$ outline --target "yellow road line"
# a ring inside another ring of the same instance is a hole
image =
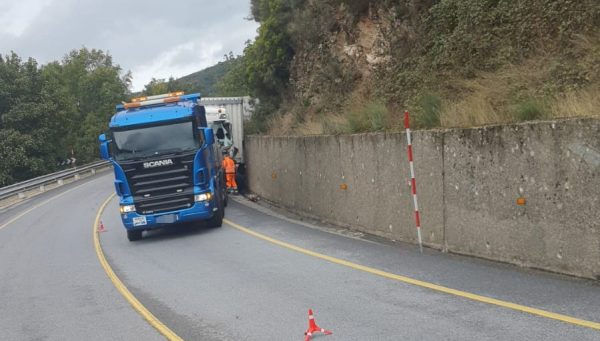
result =
[[[431,283],[387,272],[366,266],[361,265],[337,258],[329,256],[312,251],[284,242],[275,239],[262,234],[258,233],[240,225],[225,219],[224,222],[236,229],[255,237],[288,249],[337,264],[383,277],[394,280],[448,294],[480,302],[514,310],[564,322],[584,327],[600,330],[600,323],[576,318],[535,308],[509,302],[454,289]]]
[[[110,266],[104,255],[100,242],[97,227],[99,224],[102,213],[109,202],[115,196],[114,192],[110,197],[107,198],[98,211],[94,222],[93,231],[93,237],[96,253],[102,266],[109,278],[117,289],[130,304],[148,323],[169,340],[184,340],[176,334],[159,320],[144,306],[138,300],[127,288],[124,284],[116,275]]]
[[[30,212],[46,204],[67,194],[89,183],[86,182],[64,192],[60,194],[50,198],[34,206],[19,214],[2,225],[0,225],[0,230],[21,218]]]

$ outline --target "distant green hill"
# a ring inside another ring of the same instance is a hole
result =
[[[131,97],[156,95],[176,91],[183,91],[187,93],[200,92],[203,97],[220,96],[219,92],[218,85],[225,75],[231,71],[239,62],[240,58],[236,58],[231,54],[226,59],[212,66],[177,79],[171,77],[167,80],[153,78],[149,83],[145,85],[143,90],[131,93]]]
[[[217,96],[217,84],[234,65],[234,59],[229,59],[221,62],[215,65],[174,80],[174,87],[189,92],[199,92],[204,96]]]

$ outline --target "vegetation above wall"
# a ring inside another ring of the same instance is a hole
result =
[[[248,45],[238,63],[222,80],[220,88],[247,90],[262,101],[255,117],[255,130],[277,134],[317,134],[399,129],[402,109],[412,110],[418,127],[469,126],[559,117],[599,115],[596,109],[600,103],[600,1],[543,0],[521,1],[497,0],[361,0],[251,0],[253,18],[262,24],[256,41]]]

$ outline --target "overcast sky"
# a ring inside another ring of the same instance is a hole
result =
[[[242,53],[245,41],[255,39],[258,24],[246,19],[250,14],[250,0],[189,0],[175,1],[153,0],[0,0],[0,54],[5,54],[13,50],[22,58],[33,57],[41,64],[60,59],[71,50],[83,47],[101,49],[113,55],[113,61],[125,70],[131,70],[133,74],[133,90],[140,90],[153,77],[157,78],[180,77],[213,65],[222,60],[224,55],[231,51],[237,55]]]

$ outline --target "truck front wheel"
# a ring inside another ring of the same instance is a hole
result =
[[[208,221],[208,226],[211,228],[217,228],[222,226],[223,219],[224,215],[224,204],[222,198],[220,201],[219,199],[217,206],[218,206],[218,210],[214,213],[213,217],[209,220]]]
[[[226,177],[224,172],[223,174],[221,186],[221,190],[223,198],[223,207],[227,207],[228,205],[228,193],[226,185]]]
[[[142,232],[144,231],[138,230],[134,230],[132,231],[127,231],[127,237],[130,242],[137,241],[142,239]]]

